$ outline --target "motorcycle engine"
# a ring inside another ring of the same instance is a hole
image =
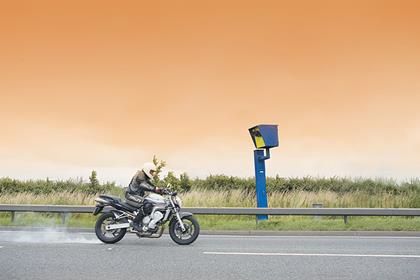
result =
[[[152,215],[147,216],[143,218],[142,223],[143,221],[143,225],[147,225],[149,229],[153,229],[156,227],[156,223],[160,221],[164,216],[161,212],[157,211],[155,212],[154,213],[152,218]]]
[[[150,215],[146,216],[145,216],[142,221],[143,226],[144,225],[148,225],[151,220],[151,219]]]

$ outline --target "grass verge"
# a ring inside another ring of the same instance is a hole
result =
[[[262,230],[285,231],[289,230],[316,231],[415,231],[420,231],[420,217],[349,217],[348,224],[344,224],[343,217],[321,217],[323,218],[307,217],[283,216],[281,217],[271,216],[268,221],[260,221],[257,226],[255,216],[211,216],[199,215],[197,217],[203,230]],[[0,216],[0,225],[5,226],[13,225],[18,226],[63,227],[61,215],[57,214],[21,213],[16,214],[14,223],[11,222],[11,214],[2,213]],[[90,214],[71,214],[65,226],[69,227],[84,228],[93,228],[97,218]]]
[[[342,217],[324,217],[320,218],[293,216],[271,216],[268,221],[263,221],[256,225],[255,216],[203,216],[198,216],[202,229],[213,230],[288,230],[337,230],[420,231],[420,217],[413,218],[407,217],[349,217],[349,224],[344,224]],[[330,191],[322,191],[314,192],[297,190],[288,192],[270,192],[268,198],[270,207],[290,208],[311,207],[313,203],[321,203],[326,207],[339,207],[395,208],[416,207],[420,201],[418,194],[414,192],[409,195],[395,194],[387,192],[381,192],[372,195],[362,191],[358,191],[351,193],[338,193]],[[224,191],[204,190],[199,191],[196,190],[180,194],[185,207],[256,207],[255,194],[239,190]],[[91,194],[64,192],[57,192],[48,194],[21,193],[15,194],[0,194],[0,203],[11,204],[40,204],[63,205],[94,205],[94,199],[96,195]],[[11,217],[9,213],[0,213],[0,225],[39,226],[53,227],[61,226],[61,216],[57,214],[23,213],[16,213],[15,222],[11,224]],[[90,214],[71,214],[67,226],[72,227],[93,228],[96,218]]]

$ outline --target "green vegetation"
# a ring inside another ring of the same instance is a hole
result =
[[[399,183],[394,180],[354,178],[314,178],[310,177],[300,178],[282,178],[278,176],[267,180],[267,188],[269,207],[312,207],[312,203],[322,203],[324,207],[335,207],[420,208],[420,179],[415,179]],[[124,189],[112,182],[100,183],[96,172],[92,171],[89,181],[85,183],[82,179],[61,181],[43,180],[32,180],[24,181],[7,178],[0,178],[0,204],[46,204],[69,205],[94,205],[94,198],[99,193],[105,193],[123,197]],[[179,192],[185,207],[256,207],[254,179],[233,177],[222,175],[213,175],[203,179],[192,179],[186,174],[182,174],[178,179],[173,173],[169,173],[163,179],[155,178],[153,182],[162,187],[169,183]],[[349,222],[346,226],[341,217],[325,217],[318,219],[311,217],[270,217],[269,221],[260,222],[257,229],[274,230],[420,230],[420,218],[392,217],[349,217]],[[198,216],[203,229],[240,229],[251,230],[256,228],[255,216]],[[62,216],[55,214],[30,214],[18,213],[14,225],[60,226]],[[67,226],[84,227],[92,227],[96,218],[88,214],[72,214]],[[10,213],[0,213],[0,225],[11,225]],[[155,158],[156,164],[162,168],[166,163]]]
[[[267,193],[280,192],[284,192],[301,191],[310,192],[329,191],[341,194],[358,192],[362,192],[371,195],[382,193],[388,193],[392,195],[405,195],[420,194],[420,179],[417,178],[399,183],[392,179],[342,178],[337,177],[327,178],[316,178],[312,177],[296,178],[285,178],[277,176],[267,178]],[[221,175],[211,175],[204,179],[195,179],[191,181],[192,189],[205,190],[218,190],[222,191],[233,190],[243,190],[249,192],[255,192],[255,182],[253,178],[243,178]]]
[[[267,178],[267,193],[280,192],[305,191],[312,192],[329,191],[341,194],[359,192],[363,192],[370,195],[374,195],[380,193],[387,193],[393,195],[408,195],[415,194],[419,195],[420,191],[420,179],[417,178],[399,183],[392,179],[341,178],[336,177],[328,178],[316,178],[312,177],[296,178],[285,178],[277,176]],[[84,182],[81,178],[77,179],[71,179],[64,181],[40,180],[29,180],[25,181],[8,178],[0,178],[0,194],[19,193],[23,193],[28,192],[36,194],[45,194],[64,191],[71,192],[80,192],[90,194],[102,192],[115,192],[119,193],[121,188],[117,186],[114,182],[99,183],[96,172],[92,171],[89,182]],[[191,180],[187,173],[181,174],[180,178],[175,177],[173,173],[170,172],[161,180],[155,177],[154,182],[160,186],[166,186],[167,183],[171,183],[176,190],[183,192],[187,192],[191,190],[208,190],[223,191],[240,190],[251,193],[255,191],[255,183],[253,178],[243,178],[221,175],[211,175],[204,179],[196,178]]]
[[[336,231],[367,230],[420,231],[420,217],[413,218],[397,217],[349,217],[349,224],[344,224],[342,217],[321,217],[323,218],[290,216],[278,217],[270,217],[268,221],[262,221],[256,224],[255,216],[209,216],[199,215],[198,218],[201,228],[205,230],[296,230]],[[14,223],[11,222],[11,217],[9,213],[0,213],[0,225],[30,226],[49,227],[62,227],[60,214],[20,213],[16,214]],[[93,228],[97,217],[90,214],[71,214],[65,226],[83,228]]]
[[[393,217],[350,217],[348,223],[345,225],[342,217],[324,217],[320,218],[310,217],[282,216],[284,217],[270,217],[268,221],[260,221],[257,226],[255,216],[236,217],[234,216],[206,216],[200,216],[198,218],[203,229],[220,230],[253,230],[257,229],[262,230],[297,230],[332,231],[339,231],[343,230],[347,231],[356,230],[376,230],[412,231],[416,231],[420,230],[420,217],[413,218]]]
[[[64,181],[53,181],[48,178],[45,180],[29,180],[25,181],[8,178],[9,177],[0,178],[0,196],[8,194],[14,194],[29,193],[34,195],[59,193],[64,192],[89,194],[106,193],[120,193],[122,192],[121,188],[116,186],[114,182],[109,182],[102,184],[98,182],[96,171],[92,171],[91,175],[89,178],[89,182],[84,182],[81,178],[77,179],[71,179]]]

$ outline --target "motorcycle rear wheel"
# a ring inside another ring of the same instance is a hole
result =
[[[113,213],[103,213],[98,219],[95,226],[95,232],[98,239],[105,243],[110,244],[111,244],[115,243],[119,241],[124,237],[126,233],[126,229],[124,227],[123,229],[107,230],[106,231],[105,226],[118,223],[121,221],[117,221],[114,216]]]

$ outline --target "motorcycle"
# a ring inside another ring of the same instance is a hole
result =
[[[143,203],[148,202],[154,204],[151,213],[143,218],[141,230],[137,231],[132,228],[132,223],[137,214],[139,209],[122,201],[119,197],[108,195],[99,195],[95,200],[97,204],[93,214],[95,216],[103,211],[103,214],[98,217],[95,227],[95,232],[98,239],[107,244],[112,244],[121,240],[127,232],[135,233],[140,238],[158,238],[162,236],[165,224],[169,221],[169,234],[172,240],[180,245],[188,245],[194,242],[198,237],[200,230],[199,224],[192,213],[185,212],[181,212],[182,202],[177,193],[166,190],[164,196],[152,193],[146,196]],[[107,209],[111,207],[109,211],[102,210]]]

